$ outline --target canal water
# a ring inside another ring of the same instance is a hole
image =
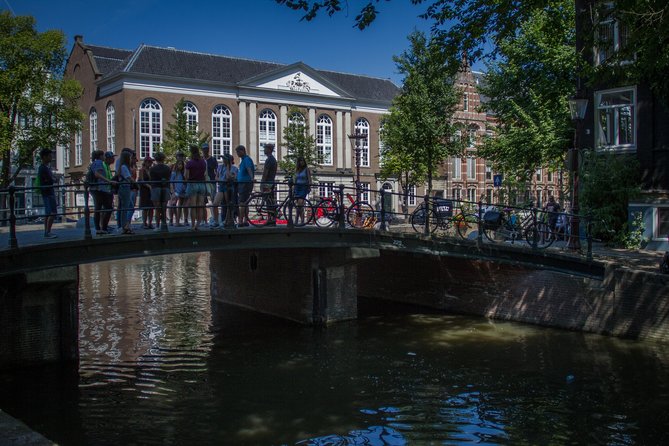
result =
[[[60,445],[425,445],[429,444],[580,445],[669,445],[669,345],[629,341],[472,317],[441,314],[418,308],[400,307],[377,301],[362,301],[359,320],[317,330],[211,302],[207,253],[118,261],[80,267],[80,368],[47,367],[0,374],[0,407]]]

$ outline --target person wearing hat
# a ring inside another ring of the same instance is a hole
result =
[[[206,163],[207,169],[205,205],[207,204],[207,201],[214,202],[216,193],[216,174],[218,167],[218,163],[215,157],[211,156],[208,143],[204,142],[201,147],[202,156]],[[212,220],[212,227],[219,227],[219,217],[218,206],[214,206],[211,208]],[[205,220],[206,218],[206,211],[205,213]]]
[[[104,235],[109,233],[108,224],[111,217],[113,206],[113,195],[111,187],[113,183],[111,172],[109,165],[114,159],[114,153],[110,151],[105,153],[101,150],[95,150],[92,155],[93,161],[90,168],[94,178],[94,183],[90,185],[90,189],[94,202],[94,224],[97,235]]]
[[[44,227],[44,238],[56,238],[57,235],[51,233],[52,226],[57,212],[57,207],[54,189],[55,180],[50,165],[52,158],[53,150],[44,148],[39,151],[41,163],[38,168],[37,174],[40,186],[40,192],[42,196],[45,208]]]
[[[221,215],[227,222],[227,212],[234,212],[234,187],[238,172],[237,168],[234,164],[234,157],[230,154],[225,154],[223,157],[223,163],[217,168],[217,193],[214,199],[213,207],[217,208],[221,205]]]
[[[154,229],[153,225],[152,225],[154,213],[153,203],[151,197],[151,190],[150,175],[149,171],[153,164],[154,160],[151,156],[147,155],[143,160],[141,168],[139,172],[139,188],[140,206],[142,214],[143,228],[146,229]]]

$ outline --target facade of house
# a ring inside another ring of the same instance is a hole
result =
[[[638,159],[641,169],[640,183],[642,188],[641,198],[627,204],[631,221],[636,213],[642,212],[645,225],[645,237],[650,240],[649,249],[665,247],[669,230],[669,107],[650,90],[648,83],[630,83],[621,76],[619,81],[611,80],[590,86],[583,83],[578,94],[589,101],[579,140],[580,146],[621,155],[632,155]],[[626,43],[627,30],[615,18],[615,14],[607,14],[607,9],[613,13],[613,3],[590,0],[576,0],[577,22],[577,51],[585,55],[588,63],[594,66],[610,63],[609,57]],[[617,62],[624,74],[625,63]]]

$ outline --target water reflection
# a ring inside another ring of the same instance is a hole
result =
[[[359,321],[339,324],[320,331],[211,302],[207,255],[201,254],[105,263],[81,267],[81,368],[67,380],[54,369],[0,375],[0,406],[62,445],[162,444],[308,445],[537,444],[666,444],[669,439],[669,347],[659,344],[640,343],[475,318],[439,314],[362,300]]]

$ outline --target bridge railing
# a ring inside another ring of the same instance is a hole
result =
[[[308,185],[311,219],[305,225],[343,229],[350,228],[399,232],[413,232],[432,237],[457,237],[475,240],[480,243],[493,241],[486,236],[492,223],[486,220],[486,213],[499,213],[507,224],[512,217],[520,220],[525,243],[535,249],[539,249],[545,235],[560,236],[569,240],[571,245],[580,245],[572,240],[585,240],[587,248],[586,255],[590,258],[592,251],[591,222],[590,217],[561,212],[553,213],[530,206],[519,206],[502,203],[489,204],[482,201],[476,202],[452,198],[428,197],[390,191],[384,189],[374,190],[349,185],[315,184]],[[90,219],[93,215],[108,211],[94,209],[91,193],[97,185],[90,185],[84,181],[50,186],[59,202],[56,220],[83,221],[83,235],[85,239],[92,239]],[[46,186],[12,186],[0,192],[0,203],[4,204],[0,212],[0,226],[10,226],[9,247],[17,248],[16,226],[45,218],[42,212],[35,212],[40,206],[26,207],[28,195],[37,200]],[[159,203],[146,207],[135,206],[133,201],[130,207],[119,209],[118,204],[113,210],[112,216],[119,212],[163,210],[159,230],[168,232],[167,215],[179,208],[185,212],[196,207],[187,202],[182,206],[173,204],[174,186],[203,181],[136,181],[137,187],[161,188]],[[295,185],[288,181],[274,182],[275,203],[286,202],[289,210],[287,223],[293,223]],[[224,227],[231,230],[238,204],[234,193],[221,203],[221,222]],[[570,220],[578,218],[586,223],[582,234],[569,234]],[[549,234],[536,228],[549,226],[557,220],[562,231],[555,234]],[[221,181],[204,181],[218,190]],[[225,185],[234,191],[238,185],[235,181]],[[214,206],[209,202],[205,207],[210,209]]]

